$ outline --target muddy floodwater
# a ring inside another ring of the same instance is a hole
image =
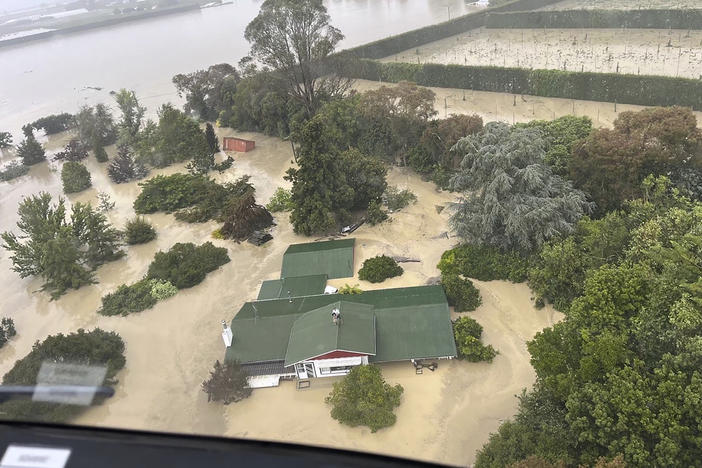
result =
[[[434,106],[438,113],[437,118],[443,118],[452,114],[476,114],[482,117],[484,122],[495,121],[503,121],[511,124],[536,120],[550,120],[567,115],[588,116],[595,127],[611,127],[620,113],[626,111],[639,111],[648,107],[644,106],[619,104],[604,102],[542,97],[536,96],[447,88],[429,87],[435,94]],[[353,87],[360,92],[385,86],[395,86],[391,84],[365,80],[356,80]],[[702,112],[694,112],[699,126],[702,125]]]
[[[249,52],[249,44],[244,38],[245,27],[257,14],[262,2],[258,0],[234,0],[232,4],[121,24],[35,42],[0,48],[0,131],[11,131],[19,140],[21,126],[51,113],[76,112],[80,105],[104,102],[115,106],[110,92],[125,88],[134,90],[145,105],[154,112],[160,104],[170,101],[181,104],[171,80],[175,74],[191,72],[218,63],[226,62],[234,65]],[[387,0],[377,1],[357,0],[325,0],[325,4],[331,17],[331,22],[346,36],[338,47],[348,48],[476,11],[480,8],[460,0]]]
[[[541,10],[557,10],[580,9],[625,9],[629,10],[644,9],[691,9],[700,7],[699,0],[566,0],[541,8]]]
[[[631,74],[674,76],[692,78],[702,78],[702,31],[629,29],[495,29],[481,28],[420,46],[383,59],[388,62],[393,61],[469,65],[484,65],[529,68]]]
[[[484,340],[501,352],[491,364],[441,361],[438,371],[416,375],[409,362],[381,366],[387,381],[404,385],[405,390],[396,425],[372,435],[368,429],[343,427],[331,418],[324,400],[334,380],[316,379],[309,390],[297,391],[293,382],[285,382],[277,388],[255,390],[252,397],[240,403],[224,406],[208,402],[200,387],[216,359],[223,359],[220,320],[230,320],[243,303],[256,297],[261,281],[278,277],[284,251],[290,243],[312,241],[294,233],[285,213],[277,215],[272,241],[261,247],[210,238],[217,223],[188,224],[174,220],[174,216],[162,213],[145,216],[159,232],[157,240],[127,249],[127,256],[97,269],[97,284],[72,291],[54,302],[38,291],[40,280],[22,279],[12,271],[7,252],[0,250],[0,295],[3,299],[1,315],[13,318],[19,334],[0,350],[0,375],[31,350],[32,343],[53,334],[97,327],[118,332],[126,343],[126,367],[119,373],[115,396],[103,405],[89,409],[74,422],[81,424],[292,441],[392,454],[463,465],[473,462],[475,452],[501,422],[516,413],[516,394],[535,381],[525,343],[538,331],[563,317],[549,308],[535,310],[527,285],[502,282],[476,282],[484,302],[472,315],[484,326]],[[448,213],[437,209],[456,199],[454,194],[442,192],[405,169],[392,168],[388,183],[414,191],[419,202],[391,215],[391,222],[372,227],[364,224],[356,233],[356,272],[364,259],[381,253],[419,258],[420,262],[404,264],[405,274],[376,285],[353,278],[334,280],[333,285],[358,284],[364,289],[421,285],[440,274],[436,267],[442,252],[456,244],[457,239],[446,236]],[[157,304],[153,309],[125,317],[104,317],[97,314],[101,296],[143,276],[156,251],[168,249],[174,242],[208,242],[227,248],[232,261],[209,275],[202,283]],[[236,133],[256,140],[256,150],[235,156],[234,168],[214,178],[225,182],[249,173],[259,201],[266,203],[277,186],[288,186],[282,176],[293,160],[288,142],[254,133]],[[17,204],[24,196],[44,190],[55,196],[61,195],[59,163],[43,163],[32,167],[29,174],[9,183],[0,183],[0,230],[15,229]],[[117,205],[107,216],[119,228],[133,215],[132,202],[139,192],[138,183],[112,184],[106,176],[106,167],[90,157],[86,163],[92,175],[93,187],[66,200],[95,203],[98,191],[106,191]],[[44,141],[49,151],[56,152],[71,138],[65,134]],[[168,174],[184,170],[181,164],[151,174]],[[230,129],[222,129],[219,136],[234,134]],[[113,157],[116,148],[110,147],[107,152]]]

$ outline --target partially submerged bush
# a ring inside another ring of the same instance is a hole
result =
[[[369,427],[373,433],[382,428],[394,425],[396,421],[395,408],[399,406],[404,388],[399,384],[392,386],[384,381],[379,368],[373,365],[363,365],[353,367],[347,376],[339,382],[334,382],[332,391],[324,401],[332,406],[331,416],[339,422],[353,427],[361,425]]]
[[[125,366],[124,343],[120,336],[114,332],[107,332],[98,328],[89,332],[82,329],[67,335],[60,334],[49,336],[42,342],[36,342],[29,354],[15,363],[11,370],[4,375],[2,385],[16,385],[35,386],[41,365],[44,361],[56,362],[79,363],[83,365],[107,367],[105,377],[101,385],[112,387],[117,384],[116,373]],[[4,419],[24,421],[69,422],[89,407],[73,405],[17,399],[0,403],[0,410]],[[99,403],[99,400],[92,403]]]
[[[465,359],[472,362],[486,361],[491,362],[498,352],[490,345],[485,346],[479,341],[482,334],[483,328],[478,322],[469,317],[462,317],[453,322],[454,335],[459,359]]]
[[[158,251],[149,267],[147,275],[147,279],[159,279],[168,281],[179,289],[189,288],[198,284],[203,281],[208,273],[215,270],[230,261],[226,249],[216,247],[209,241],[199,246],[191,243],[177,243],[167,252]]]
[[[230,199],[223,211],[222,218],[224,223],[220,230],[225,238],[231,238],[237,241],[242,241],[247,239],[256,231],[267,228],[273,224],[273,217],[265,208],[257,204],[252,190],[244,195]]]
[[[61,175],[64,191],[66,194],[79,192],[91,187],[91,175],[87,168],[80,162],[69,161],[63,164]]]
[[[24,165],[29,166],[42,162],[46,160],[45,152],[42,146],[36,139],[33,134],[31,134],[17,146],[17,155],[21,158]]]
[[[441,281],[443,287],[447,297],[449,305],[454,306],[454,310],[458,312],[474,311],[482,302],[480,293],[470,280],[461,277],[457,275],[443,275]]]
[[[17,334],[14,324],[14,322],[11,318],[3,317],[0,321],[0,348],[6,344],[8,340]]]
[[[149,222],[143,218],[138,216],[128,221],[125,228],[126,243],[132,245],[145,243],[155,239],[157,235],[155,230]]]
[[[188,222],[204,222],[211,219],[220,219],[225,208],[230,200],[244,195],[253,191],[253,186],[248,182],[250,177],[244,176],[232,183],[218,184],[205,176],[178,173],[168,176],[156,176],[140,184],[142,191],[134,202],[135,213],[145,214],[163,211],[168,213],[175,212],[176,219]]]
[[[384,255],[381,255],[365,260],[362,267],[359,271],[359,279],[368,281],[372,283],[376,283],[381,282],[388,278],[395,277],[401,275],[404,271],[402,267],[398,265],[396,261],[391,258]]]
[[[370,225],[376,225],[386,221],[388,217],[387,213],[383,210],[380,202],[376,200],[372,200],[368,205],[367,214],[367,219]]]
[[[29,172],[29,167],[23,164],[19,161],[12,161],[0,169],[0,181],[7,181],[23,176]]]
[[[291,197],[292,195],[290,190],[287,190],[281,187],[278,187],[275,192],[268,204],[266,205],[266,209],[272,212],[276,212],[291,211],[294,207]]]
[[[383,199],[385,204],[389,210],[394,211],[404,208],[416,202],[417,198],[415,194],[406,189],[400,191],[400,190],[392,186],[388,186],[383,196]]]
[[[126,315],[143,311],[152,307],[156,304],[157,300],[152,294],[152,285],[148,279],[143,279],[131,285],[120,285],[117,290],[102,297],[102,306],[98,311],[99,314],[108,316],[117,315]]]
[[[210,373],[210,378],[202,383],[202,389],[208,396],[208,402],[213,401],[221,401],[226,405],[231,403],[240,401],[250,396],[252,391],[248,386],[246,373],[238,362],[226,362],[222,364],[217,360],[215,363],[214,368]]]
[[[529,260],[515,253],[510,252],[504,253],[493,247],[466,244],[444,252],[438,266],[443,275],[458,275],[483,281],[500,280],[508,280],[514,282],[521,282],[526,281],[529,264]]]

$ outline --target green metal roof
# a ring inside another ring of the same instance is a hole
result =
[[[372,355],[376,350],[376,341],[375,318],[373,311],[373,306],[341,300],[302,314],[295,321],[292,327],[285,356],[285,367],[290,365],[337,350],[347,351]],[[334,308],[339,309],[341,318],[338,324],[333,323],[331,313]]]
[[[261,286],[257,300],[264,300],[323,294],[327,281],[327,275],[309,275],[311,276],[289,277],[280,279],[264,281]]]
[[[355,239],[346,239],[290,245],[284,254],[281,272],[281,278],[325,274],[330,278],[339,278],[352,277],[354,272],[354,247]]]
[[[447,301],[442,287],[437,285],[367,291],[352,297],[337,294],[299,297],[245,303],[231,322],[234,335],[233,345],[227,349],[226,360],[238,359],[243,362],[256,362],[268,360],[281,360],[285,358],[294,322],[301,315],[327,306],[325,320],[331,321],[330,312],[333,304],[341,301],[372,306],[375,317],[376,352],[368,359],[373,362],[395,361],[412,359],[457,356]]]

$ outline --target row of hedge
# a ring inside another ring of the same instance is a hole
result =
[[[452,20],[418,29],[365,44],[339,53],[339,55],[350,54],[354,57],[376,59],[381,58],[431,42],[479,28],[484,26],[489,12],[503,12],[531,10],[556,3],[563,0],[516,0],[503,5],[458,17]]]
[[[702,9],[691,9],[687,10],[675,9],[616,10],[589,10],[543,11],[521,12],[489,13],[484,24],[488,28],[633,28],[656,29],[702,29]]]
[[[659,76],[549,70],[536,70],[504,67],[398,63],[386,63],[360,59],[337,61],[336,72],[351,78],[388,82],[411,81],[423,86],[466,89],[505,93],[524,94],[538,96],[653,106],[679,106],[690,107],[694,110],[702,110],[702,80]]]

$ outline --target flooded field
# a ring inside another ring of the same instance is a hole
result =
[[[274,240],[262,247],[209,238],[216,223],[189,224],[176,221],[171,214],[146,215],[159,232],[156,241],[127,249],[127,256],[97,270],[97,284],[72,291],[54,302],[38,291],[40,281],[20,278],[13,271],[6,251],[0,251],[2,315],[13,318],[19,334],[0,350],[0,373],[4,373],[38,341],[49,335],[96,327],[118,332],[126,342],[126,368],[118,374],[117,394],[104,405],[90,409],[75,421],[81,424],[294,441],[379,452],[458,464],[472,463],[475,452],[502,421],[515,413],[517,401],[514,395],[535,381],[525,343],[538,331],[562,317],[551,309],[534,310],[527,286],[502,282],[476,283],[483,296],[483,305],[472,315],[485,327],[484,340],[501,351],[492,364],[442,361],[437,372],[417,375],[409,363],[382,366],[386,379],[406,387],[396,426],[371,435],[368,429],[343,427],[331,418],[323,400],[331,388],[332,380],[316,379],[310,389],[298,392],[290,381],[277,388],[256,390],[250,399],[226,407],[208,402],[200,387],[216,359],[222,359],[224,351],[220,336],[220,320],[230,320],[243,302],[254,298],[262,280],[278,277],[284,251],[290,243],[311,241],[294,233],[285,213],[276,217]],[[396,168],[389,174],[389,183],[416,192],[418,203],[392,215],[392,222],[373,227],[364,225],[354,233],[357,240],[356,272],[365,258],[382,253],[417,257],[421,262],[406,264],[403,276],[375,285],[352,278],[334,281],[369,288],[421,285],[439,274],[436,265],[442,252],[456,243],[456,238],[437,237],[447,230],[448,212],[437,213],[437,208],[453,200],[455,195],[439,191],[413,173]],[[155,252],[178,242],[203,242],[208,240],[227,248],[232,261],[209,275],[204,282],[159,303],[152,309],[126,317],[105,317],[95,314],[102,296],[123,283],[135,282],[144,274]],[[250,173],[260,202],[266,202],[277,186],[288,184],[282,178],[292,159],[289,143],[259,134],[237,134],[256,140],[256,151],[237,155],[233,169],[214,177],[221,182]],[[58,196],[62,193],[57,163],[43,163],[33,167],[27,176],[0,185],[0,230],[15,229],[17,204],[24,196],[44,190]],[[68,198],[68,202],[95,201],[98,190],[108,192],[117,205],[107,216],[119,228],[133,215],[132,202],[139,192],[137,182],[115,185],[106,177],[106,167],[90,157],[86,162],[93,179],[93,188]],[[70,138],[61,134],[44,142],[49,151],[58,151]],[[151,175],[183,171],[183,165],[176,165]],[[233,133],[227,128],[220,135]],[[113,157],[114,146],[107,151]]]
[[[683,9],[700,8],[699,0],[565,0],[539,9],[541,10],[558,10],[581,9]]]
[[[487,65],[539,69],[675,76],[693,78],[702,78],[702,31],[660,30],[631,29],[627,30],[611,29],[489,29],[481,28],[431,43],[387,57],[383,61],[395,61],[417,63],[432,63],[470,65]]]
[[[476,114],[482,117],[484,122],[495,121],[504,121],[509,123],[526,122],[533,120],[551,120],[566,115],[589,116],[595,127],[612,127],[614,121],[622,111],[637,111],[647,108],[645,106],[618,104],[603,102],[541,97],[536,96],[457,89],[453,88],[440,88],[430,87],[435,93],[435,109],[439,112],[438,117],[443,118],[451,114]],[[393,84],[364,80],[356,80],[353,87],[359,91],[363,91]],[[694,112],[698,121],[698,125],[702,125],[702,112]]]

